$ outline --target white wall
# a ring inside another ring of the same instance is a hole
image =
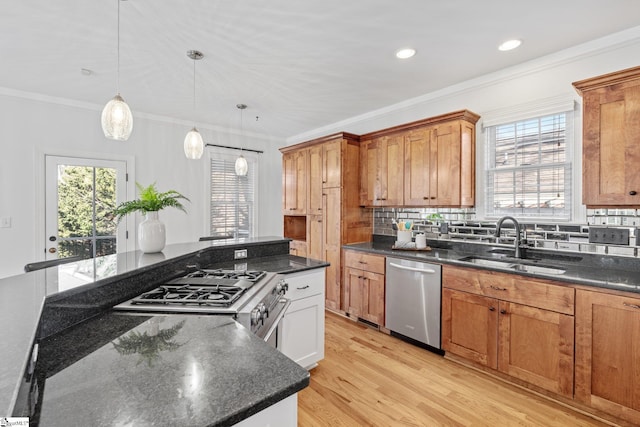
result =
[[[206,225],[207,200],[205,190],[207,161],[186,160],[182,146],[184,137],[192,125],[155,117],[134,115],[134,130],[128,142],[108,141],[102,133],[100,122],[100,106],[74,104],[66,101],[32,97],[13,96],[0,93],[0,145],[2,149],[0,160],[0,217],[11,217],[11,228],[0,228],[0,277],[19,274],[26,263],[44,259],[43,225],[44,215],[39,211],[43,206],[43,154],[49,154],[104,158],[134,158],[134,173],[130,178],[145,185],[155,182],[160,190],[176,189],[192,200],[186,204],[188,215],[174,209],[164,210],[160,215],[167,228],[167,243],[195,241],[201,236],[209,234]],[[272,141],[244,135],[244,148],[264,150],[260,158],[258,231],[260,235],[282,235],[281,204],[281,156],[278,148],[284,141]],[[223,130],[198,127],[206,141],[223,145],[239,146],[238,133],[230,134]],[[133,199],[135,195],[128,195],[126,199]]]

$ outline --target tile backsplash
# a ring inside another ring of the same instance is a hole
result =
[[[554,223],[539,221],[531,221],[524,218],[517,218],[522,227],[526,230],[526,238],[531,247],[573,252],[588,252],[630,257],[640,257],[639,245],[640,237],[640,209],[587,209],[587,224]],[[475,208],[374,208],[374,234],[395,236],[397,232],[392,229],[392,219],[412,222],[414,234],[422,232],[429,238],[457,240],[482,244],[496,244],[495,233],[496,221],[476,220]],[[613,244],[593,243],[589,241],[589,227],[605,227],[625,229],[629,230],[629,238],[627,244]],[[504,222],[499,243],[512,244],[515,237],[515,231],[512,222]],[[441,227],[441,223],[446,223],[447,227]]]

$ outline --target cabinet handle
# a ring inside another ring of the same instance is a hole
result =
[[[304,285],[306,286],[298,287],[295,289],[302,290],[307,289],[311,286],[309,285]]]
[[[629,195],[633,196],[637,194],[637,192],[632,190],[633,191],[629,191]]]
[[[506,291],[507,289],[508,288],[503,288],[492,285],[489,287],[494,290],[502,291]]]
[[[489,306],[489,311],[493,311],[492,312],[496,310],[495,307],[491,306],[490,308]]]
[[[293,210],[291,211],[296,210],[297,210],[297,208],[289,208],[289,210]]]
[[[501,309],[500,312],[500,314],[507,314],[507,311],[505,309]]]
[[[433,197],[431,197],[429,198],[433,200],[437,198],[435,196],[431,196]]]
[[[627,302],[623,302],[623,305],[627,307],[638,309],[640,309],[640,305],[625,303]]]
[[[423,199],[423,200],[427,200],[430,198],[428,196],[424,196]]]

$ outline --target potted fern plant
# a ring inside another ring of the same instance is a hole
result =
[[[168,207],[173,207],[186,212],[186,211],[180,200],[190,201],[185,196],[174,190],[170,190],[165,192],[159,192],[154,183],[144,188],[140,183],[135,183],[139,193],[139,198],[135,200],[123,202],[115,208],[114,214],[118,222],[125,216],[131,213],[139,212],[145,215],[144,221],[139,224],[138,231],[138,241],[140,249],[145,253],[155,253],[163,250],[166,242],[166,232],[165,225],[159,220],[158,213],[161,210]]]

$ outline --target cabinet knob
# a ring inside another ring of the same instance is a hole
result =
[[[493,311],[492,312],[496,310],[495,307],[491,306],[490,308],[489,306],[489,311]]]
[[[500,312],[500,314],[507,314],[507,311],[505,309],[501,309]]]
[[[629,191],[629,195],[633,196],[637,194],[637,192],[632,190],[633,191]]]

